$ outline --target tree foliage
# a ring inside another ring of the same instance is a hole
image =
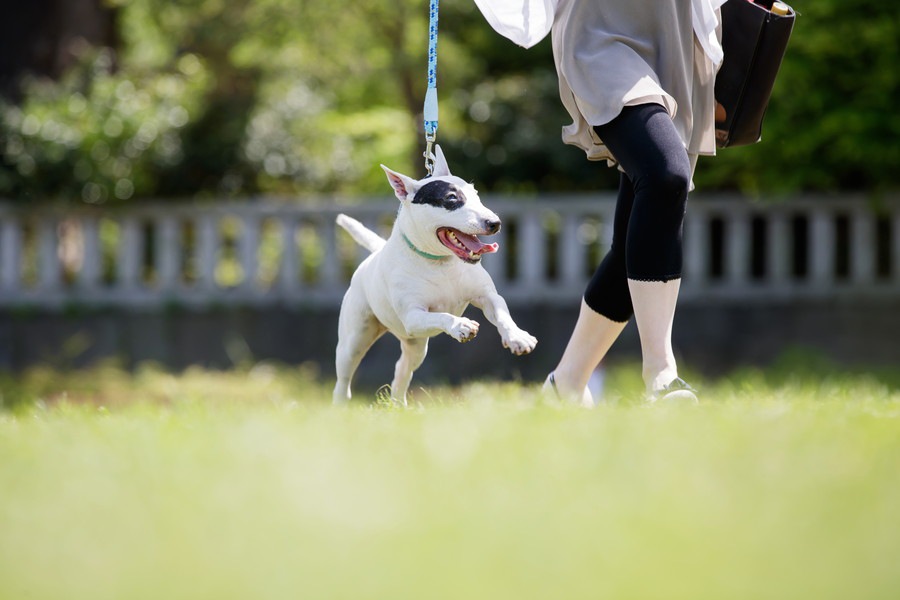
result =
[[[428,7],[426,0],[365,0],[347,5],[318,0],[107,0],[116,13],[121,44],[116,48],[81,48],[81,63],[56,82],[35,78],[22,82],[23,101],[0,108],[0,195],[14,200],[125,201],[137,198],[270,194],[292,196],[314,193],[384,194],[385,185],[379,162],[414,175],[423,173],[421,111],[425,88]],[[860,0],[851,7],[836,0],[796,0],[799,17],[767,115],[762,144],[720,151],[715,159],[702,159],[696,178],[700,190],[735,189],[758,194],[804,190],[896,190],[895,170],[900,161],[900,115],[893,105],[900,89],[900,9],[888,0]],[[441,119],[438,137],[455,171],[487,191],[541,192],[602,189],[615,186],[616,171],[586,160],[580,150],[561,144],[560,129],[568,119],[559,101],[549,39],[526,51],[493,32],[470,0],[445,0],[441,4],[438,77]]]
[[[798,190],[860,190],[878,192],[897,190],[900,185],[897,170],[900,165],[900,112],[896,107],[900,84],[900,5],[889,0],[861,0],[851,3],[834,0],[806,0],[794,3],[799,14],[766,116],[762,142],[752,147],[721,150],[717,159],[703,162],[701,183],[710,188],[735,188],[754,193],[791,192]]]

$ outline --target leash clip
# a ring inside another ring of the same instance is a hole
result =
[[[433,152],[433,148],[436,138],[436,133],[425,133],[426,147],[423,157],[425,158],[425,166],[428,176],[432,176],[436,157]]]

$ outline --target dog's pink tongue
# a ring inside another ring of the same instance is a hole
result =
[[[475,236],[457,233],[457,238],[469,251],[479,255],[487,253],[494,253],[498,251],[499,245],[495,243],[486,244],[482,242]]]
[[[483,250],[481,250],[481,253],[496,253],[499,249],[499,243],[492,243],[490,244],[483,244]]]

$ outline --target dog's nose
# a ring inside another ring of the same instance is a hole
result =
[[[494,234],[500,231],[501,225],[501,220],[485,220],[484,224],[486,231],[490,234]]]

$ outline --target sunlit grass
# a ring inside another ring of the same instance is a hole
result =
[[[742,372],[721,380],[701,381],[705,400],[699,407],[652,407],[641,403],[635,366],[611,369],[607,376],[607,402],[590,411],[545,401],[534,385],[487,382],[415,390],[414,405],[406,411],[362,400],[343,410],[329,406],[330,386],[307,371],[262,366],[224,373],[195,370],[176,375],[146,368],[132,375],[110,366],[72,374],[38,370],[0,380],[6,411],[0,411],[0,599],[321,598],[896,598],[900,583],[900,392],[891,377],[785,368]]]

